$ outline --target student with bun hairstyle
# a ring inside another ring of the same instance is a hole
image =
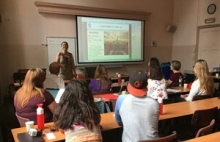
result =
[[[196,61],[193,67],[194,68],[194,72],[196,75],[196,79],[193,83],[191,87],[190,93],[185,95],[181,95],[180,97],[186,101],[192,101],[194,96],[199,95],[208,95],[212,96],[214,93],[214,82],[212,77],[210,73],[209,74],[209,70],[207,62],[204,60],[201,59]]]
[[[34,69],[30,69],[27,73],[24,82],[22,86],[16,93],[14,99],[14,104],[16,111],[17,115],[22,117],[30,119],[30,120],[35,122],[35,124],[37,123],[37,119],[36,110],[38,106],[36,105],[41,103],[43,104],[44,114],[45,121],[46,123],[52,121],[53,115],[53,113],[57,105],[53,97],[49,92],[44,89],[43,88],[43,83],[45,79],[45,73],[42,69],[38,68],[32,68]]]
[[[181,62],[176,60],[175,60],[171,62],[170,68],[173,72],[173,73],[170,77],[168,81],[166,83],[166,87],[174,87],[179,86],[179,80],[180,76],[181,76],[183,80],[183,75],[180,71],[181,66]]]
[[[69,82],[62,96],[61,97],[59,104],[55,111],[54,116],[54,121],[55,127],[59,129],[64,130],[65,136],[65,141],[68,142],[88,142],[86,141],[95,142],[102,142],[102,137],[99,124],[101,119],[98,108],[94,102],[94,99],[86,81],[81,79],[74,79]]]

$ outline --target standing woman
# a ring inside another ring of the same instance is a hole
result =
[[[96,79],[92,79],[89,86],[90,86],[91,89],[93,93],[106,93],[110,91],[111,87],[111,81],[109,79],[107,69],[102,65],[98,65],[96,69],[94,77]]]
[[[27,72],[23,85],[16,93],[14,99],[14,104],[16,111],[17,115],[22,117],[30,119],[30,120],[35,122],[36,125],[37,119],[36,110],[38,106],[36,105],[42,103],[43,105],[44,110],[45,122],[51,122],[53,117],[53,113],[57,105],[52,95],[47,91],[43,89],[43,83],[45,79],[45,73],[42,69],[38,68],[35,68],[31,69]]]
[[[60,63],[61,70],[60,75],[64,80],[69,80],[73,78],[74,77],[76,77],[76,73],[74,61],[72,53],[68,52],[69,45],[67,45],[69,44],[65,41],[61,43],[62,51],[57,54],[56,58],[56,62]]]
[[[98,108],[94,102],[94,99],[86,81],[84,80],[77,79],[73,79],[66,87],[64,92],[61,98],[58,106],[55,111],[54,116],[54,123],[56,128],[64,130],[65,136],[65,141],[68,142],[88,142],[86,141],[95,142],[102,142],[102,137],[99,124],[101,119]]]
[[[214,91],[214,82],[212,77],[210,73],[209,74],[209,70],[207,62],[204,60],[201,59],[196,61],[193,67],[194,67],[194,72],[196,75],[196,79],[193,83],[191,87],[190,93],[186,95],[181,95],[180,97],[186,101],[192,101],[194,96],[199,95],[213,95]]]

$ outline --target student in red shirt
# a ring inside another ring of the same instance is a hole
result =
[[[173,73],[170,77],[170,79],[166,82],[166,86],[167,88],[172,87],[180,86],[179,85],[179,81],[180,75],[183,79],[183,75],[180,71],[181,65],[180,61],[175,60],[171,62],[170,68],[173,72]]]

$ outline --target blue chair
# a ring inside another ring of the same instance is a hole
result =
[[[47,91],[50,92],[50,93],[54,98],[55,99],[59,91],[59,89],[46,88]]]

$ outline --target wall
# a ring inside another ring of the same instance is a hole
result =
[[[174,0],[174,22],[173,22],[177,27],[177,31],[174,33],[173,38],[172,59],[176,59],[181,61],[182,65],[182,71],[187,70],[192,70],[192,67],[195,61],[196,60],[197,60],[196,56],[197,52],[197,44],[198,46],[197,39],[198,38],[197,31],[199,26],[212,25],[220,24],[220,11],[219,9],[220,5],[220,1],[218,0]],[[209,4],[210,4],[213,3],[217,5],[217,11],[213,14],[211,15],[207,13],[207,8]],[[204,20],[208,18],[216,18],[216,23],[206,24],[205,25]]]
[[[0,38],[1,58],[0,60],[2,73],[1,78],[4,95],[8,95],[8,85],[13,82],[12,75],[15,72],[19,69],[36,67],[47,68],[47,48],[41,45],[46,43],[46,37],[76,37],[75,21],[75,17],[70,15],[43,14],[39,14],[33,0],[8,0],[6,1],[1,1],[0,10],[3,21],[0,25],[1,32],[0,33],[1,40]],[[171,57],[172,38],[172,34],[165,32],[165,25],[172,24],[173,18],[173,0],[166,0],[166,3],[161,3],[161,0],[139,0],[138,2],[133,0],[92,0],[62,0],[62,3],[67,4],[95,7],[130,10],[151,12],[152,14],[146,23],[145,40],[145,57],[146,61],[144,64],[132,65],[126,65],[122,68],[113,68],[109,69],[110,75],[114,75],[117,72],[128,74],[135,68],[146,69],[146,64],[150,57],[154,56],[158,57],[160,61],[170,61]],[[153,40],[157,41],[157,47],[150,47],[150,42]],[[60,3],[60,0],[43,0],[41,1],[49,2]]]
[[[196,37],[197,28],[197,24],[198,4],[198,0],[174,0],[174,22],[173,22],[177,27],[177,29],[173,36],[173,44],[172,55],[172,59],[175,59],[181,61],[182,65],[181,69],[182,71],[187,70],[192,70],[192,68],[195,58]]]

